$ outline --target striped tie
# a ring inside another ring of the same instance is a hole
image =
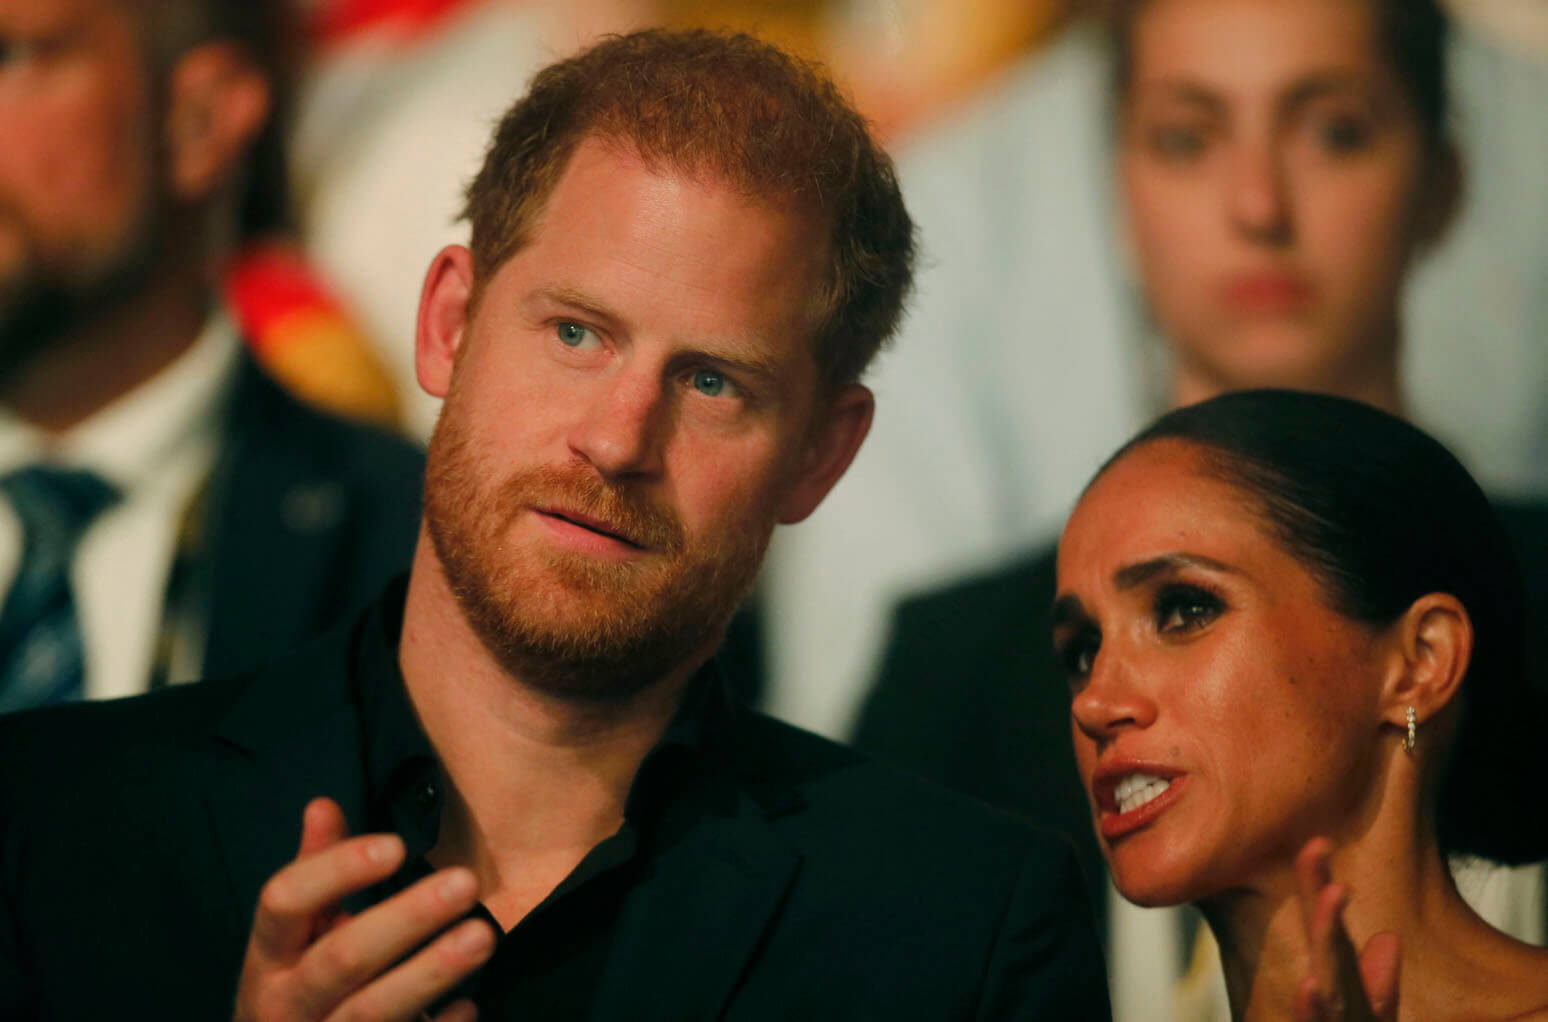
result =
[[[80,699],[84,693],[84,653],[69,577],[70,567],[79,538],[94,517],[120,496],[112,486],[92,472],[33,466],[0,478],[0,488],[15,508],[23,528],[23,551],[15,578],[0,616],[0,713]]]

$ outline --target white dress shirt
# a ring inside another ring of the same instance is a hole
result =
[[[185,508],[211,470],[219,440],[219,423],[239,359],[240,339],[224,315],[213,316],[194,345],[163,371],[70,430],[51,436],[0,407],[0,475],[43,461],[61,467],[90,469],[119,489],[122,498],[92,521],[82,536],[70,573],[85,653],[85,688],[88,698],[107,698],[143,692],[147,686],[161,629],[166,585]],[[9,593],[22,553],[22,526],[10,504],[0,499],[0,592]],[[173,664],[172,681],[186,681],[198,673],[197,661]]]

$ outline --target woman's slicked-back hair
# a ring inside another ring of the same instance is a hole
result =
[[[1261,515],[1269,531],[1321,584],[1332,608],[1376,628],[1395,622],[1419,598],[1430,593],[1450,593],[1465,607],[1474,631],[1473,653],[1459,694],[1461,714],[1435,802],[1442,849],[1509,862],[1531,861],[1548,854],[1548,814],[1533,812],[1532,782],[1540,764],[1533,740],[1545,717],[1541,690],[1525,677],[1524,593],[1512,546],[1491,505],[1475,481],[1444,446],[1406,421],[1359,402],[1332,396],[1281,390],[1234,392],[1167,413],[1133,439],[1106,464],[1111,465],[1136,448],[1167,438],[1196,447],[1205,472],[1238,489]]]

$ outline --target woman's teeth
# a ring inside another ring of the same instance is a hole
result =
[[[1132,774],[1120,781],[1115,788],[1115,796],[1120,814],[1132,812],[1156,798],[1170,786],[1170,780],[1144,774]]]

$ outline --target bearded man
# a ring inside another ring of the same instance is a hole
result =
[[[896,323],[911,276],[912,230],[887,159],[831,84],[813,69],[748,36],[651,31],[612,39],[543,71],[500,124],[467,200],[472,245],[441,250],[427,272],[416,329],[419,382],[446,403],[430,448],[424,522],[410,575],[355,624],[264,673],[137,701],[16,717],[0,725],[0,982],[5,1013],[79,1019],[142,1009],[161,1019],[213,1019],[231,1008],[240,1020],[317,1019],[1106,1018],[1103,968],[1072,852],[1061,842],[733,704],[711,658],[732,613],[752,583],[773,527],[809,516],[844,472],[868,431],[874,401],[859,375]],[[66,734],[120,771],[110,790],[81,791],[48,750]],[[123,920],[122,940],[91,924]]]
[[[410,558],[419,517],[420,452],[411,444],[303,406],[260,370],[219,299],[216,285],[238,233],[283,217],[278,130],[288,68],[284,4],[241,0],[0,0],[0,604],[0,713],[72,700],[130,695],[174,683],[248,670],[363,606]]]

